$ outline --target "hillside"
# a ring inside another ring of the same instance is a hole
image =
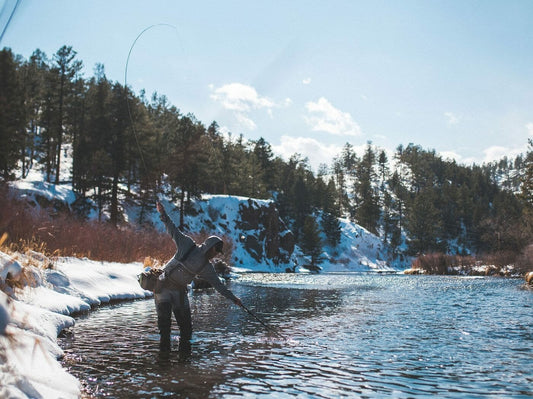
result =
[[[219,195],[203,195],[201,199],[193,202],[192,209],[185,218],[185,229],[191,233],[205,231],[206,233],[227,236],[233,243],[231,264],[235,271],[279,272],[291,271],[298,272],[307,271],[303,266],[308,262],[301,249],[294,241],[292,233],[282,221],[272,201],[252,199],[243,197]],[[347,219],[339,219],[341,226],[341,242],[336,248],[324,246],[323,251],[324,262],[319,265],[323,272],[333,272],[346,271],[355,272],[380,271],[402,269],[409,266],[408,261],[403,263],[398,259],[391,261],[388,256],[388,250],[378,237]],[[59,210],[66,206],[71,207],[76,200],[76,196],[69,183],[56,185],[44,182],[40,173],[32,172],[26,178],[14,181],[10,185],[13,195],[29,202],[36,208],[43,206],[51,206]],[[124,218],[131,223],[138,219],[139,208],[129,200],[124,207]],[[163,197],[162,201],[172,219],[178,222],[179,216],[178,206]],[[147,218],[158,230],[163,231],[165,226],[160,222],[156,210],[151,209]],[[97,218],[96,212],[89,212],[89,218]]]

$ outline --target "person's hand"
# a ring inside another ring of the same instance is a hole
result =
[[[162,205],[158,200],[156,203],[156,206],[157,210],[160,214],[164,212],[164,209]]]
[[[242,300],[241,302],[240,298],[236,298],[236,300],[234,302],[237,306],[242,307],[243,307]]]

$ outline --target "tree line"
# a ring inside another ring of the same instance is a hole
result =
[[[94,203],[100,216],[108,215],[110,223],[117,225],[123,221],[123,206],[132,200],[141,207],[138,223],[146,223],[146,210],[151,209],[158,193],[164,192],[180,203],[182,226],[191,200],[204,193],[236,195],[274,200],[281,215],[289,225],[304,250],[319,264],[322,245],[336,246],[340,240],[339,217],[347,217],[381,237],[394,254],[405,252],[413,255],[437,251],[455,253],[503,251],[519,252],[532,241],[533,159],[531,146],[526,155],[489,164],[468,166],[444,159],[432,150],[426,150],[414,144],[400,145],[392,155],[368,142],[363,154],[357,155],[349,142],[330,165],[322,165],[316,174],[312,171],[307,159],[296,153],[288,161],[274,155],[270,144],[263,139],[247,140],[241,135],[223,134],[216,121],[206,126],[192,114],[183,112],[158,93],[135,95],[129,87],[107,79],[103,64],[95,65],[93,76],[85,77],[81,74],[83,65],[72,48],[64,45],[50,58],[38,49],[26,60],[4,47],[0,54],[0,175],[4,182],[27,174],[32,167],[40,168],[48,182],[57,184],[69,181],[77,194],[76,208],[81,215]],[[60,170],[66,150],[72,151],[72,170]]]

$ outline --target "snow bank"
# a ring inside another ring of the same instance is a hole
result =
[[[88,311],[91,307],[115,300],[143,298],[150,296],[150,292],[142,290],[136,281],[136,275],[142,271],[141,263],[127,264],[98,262],[85,259],[63,258],[57,261],[54,269],[43,270],[32,266],[25,266],[26,274],[31,276],[31,285],[19,290],[8,290],[10,297],[0,290],[0,398],[76,398],[80,396],[80,383],[64,370],[58,360],[64,353],[57,343],[57,336],[61,330],[74,325],[73,313]],[[20,262],[0,251],[0,284],[4,285],[7,274],[20,276],[23,268]]]

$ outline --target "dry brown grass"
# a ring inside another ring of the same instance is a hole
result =
[[[26,202],[8,198],[6,189],[0,190],[0,233],[3,238],[2,246],[13,252],[25,253],[32,251],[43,254],[52,259],[59,256],[73,256],[81,258],[86,257],[94,260],[120,262],[125,263],[136,261],[143,262],[148,255],[152,260],[152,264],[162,264],[172,257],[176,249],[175,244],[167,233],[160,232],[152,228],[135,228],[128,225],[117,227],[105,222],[88,222],[75,217],[68,213],[37,211],[29,207]],[[232,244],[227,238],[223,238],[225,245],[225,253],[223,260],[227,261],[231,258]],[[207,231],[192,235],[196,242],[200,243],[210,235]]]
[[[451,255],[440,253],[434,253],[422,255],[416,258],[412,263],[411,268],[415,270],[422,270],[429,274],[440,274],[438,275],[453,274],[482,275],[499,275],[503,276],[509,274],[508,266],[516,266],[513,273],[524,274],[533,263],[533,246],[531,246],[529,251],[525,250],[523,254],[518,257],[516,253],[509,251],[501,251],[474,257],[468,256]]]
[[[516,263],[517,269],[520,273],[526,274],[528,272],[533,271],[533,244],[531,244],[525,248],[518,258]]]
[[[461,271],[469,272],[478,262],[474,257],[468,256],[450,255],[442,253],[432,253],[419,256],[412,263],[412,269],[419,269],[424,271],[429,274],[437,274],[441,275],[450,274],[455,274]]]

